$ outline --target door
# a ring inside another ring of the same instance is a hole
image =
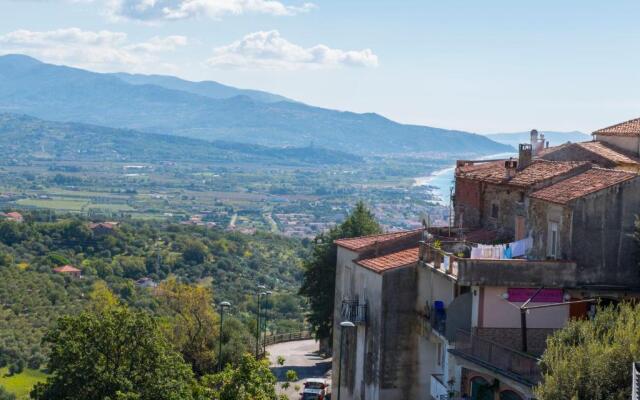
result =
[[[494,395],[494,391],[490,384],[484,379],[480,377],[477,377],[472,380],[471,391],[471,400],[494,400],[495,396]]]

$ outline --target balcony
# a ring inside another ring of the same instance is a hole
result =
[[[556,287],[577,287],[577,266],[575,262],[560,260],[497,259],[469,258],[469,250],[474,243],[463,241],[450,241],[442,242],[437,246],[432,243],[421,243],[420,260],[422,264],[433,268],[456,279],[459,284],[467,286],[500,286],[523,287],[535,286]]]
[[[456,335],[456,348],[448,351],[456,356],[509,378],[529,386],[534,386],[540,381],[541,375],[539,363],[539,359],[530,355],[464,331],[458,331]]]
[[[436,400],[449,400],[449,393],[447,387],[442,380],[444,375],[438,374],[431,375],[430,392],[431,399]]]
[[[346,299],[342,301],[341,312],[341,316],[343,320],[352,322],[355,324],[366,324],[367,320],[367,303],[359,300],[352,300]]]

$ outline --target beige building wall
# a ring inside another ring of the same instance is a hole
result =
[[[594,135],[595,139],[618,147],[624,150],[632,152],[636,154],[640,154],[640,137],[611,136],[599,135]]]
[[[518,302],[511,303],[503,298],[503,294],[507,292],[508,287],[484,287],[479,298],[481,302],[482,314],[481,321],[479,327],[484,328],[520,328],[520,312],[518,308],[523,304]],[[531,329],[536,328],[560,328],[564,326],[569,319],[569,306],[563,306],[531,310],[527,316],[527,327]],[[541,305],[549,303],[529,303],[532,305]]]

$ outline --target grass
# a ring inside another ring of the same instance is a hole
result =
[[[34,385],[39,382],[44,381],[47,377],[45,373],[37,370],[25,369],[22,373],[12,376],[7,376],[8,368],[2,368],[0,371],[0,385],[4,387],[7,391],[16,395],[19,400],[25,399],[29,399],[29,393]]]

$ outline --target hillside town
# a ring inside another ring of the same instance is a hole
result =
[[[543,135],[532,129],[529,143],[520,144],[517,158],[478,161],[458,160],[455,172],[454,220],[451,226],[434,226],[427,216],[419,229],[337,240],[338,247],[333,332],[333,372],[333,393],[343,400],[458,399],[524,400],[535,399],[534,389],[541,379],[540,358],[547,345],[546,339],[573,319],[594,319],[596,304],[605,305],[638,298],[640,290],[634,223],[640,204],[640,118],[593,131],[593,141],[549,147]]]

